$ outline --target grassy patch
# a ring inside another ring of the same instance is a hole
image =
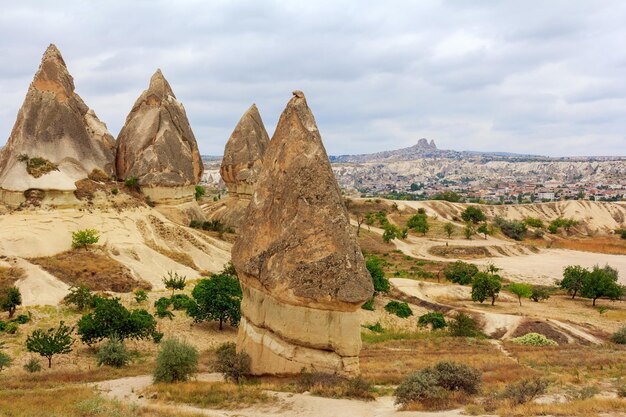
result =
[[[453,245],[445,246],[435,246],[429,249],[429,252],[434,255],[442,257],[460,259],[472,259],[490,257],[491,255],[488,249],[483,246],[467,246]]]
[[[208,382],[196,381],[194,382],[183,382],[171,384],[155,384],[146,389],[146,395],[152,395],[156,394],[156,398],[161,401],[189,404],[205,408],[214,408],[233,409],[246,407],[258,404],[265,404],[273,402],[274,398],[266,393],[263,386],[242,384],[238,385],[224,382]]]
[[[19,160],[26,163],[26,169],[29,174],[35,178],[38,178],[52,171],[58,170],[58,165],[53,163],[45,158],[37,157],[30,158],[26,155],[20,155]]]
[[[26,276],[25,272],[22,268],[16,267],[0,267],[0,288],[10,287],[14,285],[18,280],[23,278]]]
[[[511,407],[508,404],[497,409],[496,412],[499,416],[508,417],[543,416],[547,415],[554,416],[571,416],[592,417],[611,412],[623,413],[626,408],[626,399],[614,398],[588,398],[590,399],[578,400],[564,403],[544,404],[530,403]]]
[[[151,289],[150,284],[144,281],[136,281],[129,269],[117,261],[105,254],[84,250],[71,250],[49,257],[31,258],[31,262],[40,266],[53,275],[69,285],[75,285],[82,284],[94,291],[130,292],[136,289]]]

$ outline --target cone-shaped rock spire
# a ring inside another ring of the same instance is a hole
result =
[[[118,178],[124,179],[135,176],[142,186],[163,186],[167,187],[193,185],[199,182],[203,171],[203,167],[196,140],[192,131],[183,106],[176,98],[169,84],[158,69],[150,80],[149,88],[142,93],[135,103],[117,139],[117,149],[116,166]]]
[[[269,144],[269,137],[266,130],[256,105],[254,103],[242,116],[226,144],[220,171],[221,176],[228,188],[231,195],[252,195],[257,180],[261,169],[264,155]]]
[[[360,329],[357,308],[373,294],[373,286],[354,234],[314,118],[301,91],[296,91],[282,114],[265,156],[262,169],[242,227],[232,251],[232,258],[243,287],[242,319],[237,346],[251,355],[253,373],[298,373],[303,367],[331,372],[354,373],[358,371],[358,353],[360,349]]]
[[[55,190],[74,190],[76,181],[85,178],[96,169],[111,177],[115,175],[114,162],[115,142],[105,126],[74,91],[73,80],[59,51],[52,43],[44,53],[40,66],[30,86],[10,136],[0,155],[0,188],[13,191],[22,191],[30,189]]]

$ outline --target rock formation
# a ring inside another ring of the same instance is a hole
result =
[[[24,201],[24,193],[29,190],[36,190],[40,195],[67,201],[73,199],[72,192],[76,189],[75,182],[94,174],[98,177],[115,177],[114,159],[115,142],[105,126],[74,91],[74,82],[58,49],[52,43],[44,53],[40,66],[30,86],[23,104],[17,115],[17,119],[6,145],[0,153],[0,198],[10,205],[16,205]]]
[[[358,374],[358,356],[361,345],[358,308],[373,294],[373,286],[354,234],[315,121],[302,92],[296,91],[282,114],[265,156],[262,169],[242,227],[232,251],[232,258],[243,288],[242,316],[238,337],[238,349],[246,351],[252,358],[252,374],[296,374],[304,368],[346,374]]]
[[[195,137],[192,131],[183,106],[176,98],[169,84],[158,69],[151,78],[149,88],[140,95],[129,114],[117,140],[116,170],[118,178],[125,179],[136,176],[143,192],[156,201],[174,201],[192,198],[193,188],[200,180],[203,170],[203,166]]]
[[[264,154],[269,144],[269,138],[258,110],[254,103],[243,115],[226,143],[220,173],[223,180],[227,186],[231,195],[238,195],[251,196],[261,169]]]
[[[256,184],[263,162],[263,158],[269,144],[269,138],[258,110],[254,103],[242,116],[227,142],[225,147],[224,154],[220,169],[220,176],[228,188],[229,192],[228,197],[215,203],[208,204],[204,207],[208,220],[218,220],[230,228],[237,229],[241,226],[248,205]]]

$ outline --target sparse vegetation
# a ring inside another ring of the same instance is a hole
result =
[[[298,378],[296,385],[297,391],[302,392],[307,391],[314,395],[333,398],[353,398],[368,401],[374,399],[371,384],[361,377],[347,378],[334,374],[319,372],[311,372],[303,370]]]
[[[216,353],[215,371],[223,374],[225,380],[237,383],[244,381],[250,374],[250,370],[251,358],[246,352],[237,352],[235,343],[229,342],[221,345],[217,348]]]
[[[78,311],[83,311],[89,308],[93,308],[95,297],[92,293],[89,288],[83,285],[78,285],[70,287],[69,292],[63,299],[63,302],[67,305],[74,305]]]
[[[626,326],[622,326],[621,328],[611,335],[611,341],[617,344],[626,344]]]
[[[18,161],[25,162],[26,166],[26,170],[33,178],[38,178],[52,171],[58,171],[58,165],[53,163],[45,158],[39,157],[34,157],[30,158],[27,154],[20,154],[18,157]]]
[[[544,394],[548,386],[548,382],[544,379],[535,377],[521,380],[517,382],[508,384],[500,395],[500,397],[509,400],[514,405],[518,405],[525,404]]]
[[[138,192],[140,189],[139,181],[137,177],[133,176],[129,177],[124,180],[124,185],[130,190]]]
[[[71,347],[74,341],[71,335],[75,328],[66,326],[62,320],[56,329],[51,327],[46,331],[39,329],[34,330],[26,339],[26,347],[27,351],[36,353],[48,359],[48,368],[52,367],[52,359],[54,355],[71,353],[72,349]]]
[[[156,361],[156,366],[153,376],[155,383],[169,383],[188,380],[191,376],[197,372],[198,364],[198,353],[196,348],[184,341],[181,341],[176,338],[170,338],[162,341]]]
[[[41,371],[42,369],[41,363],[35,357],[31,357],[28,361],[23,367],[26,372],[31,373],[36,373]]]
[[[448,330],[451,336],[458,337],[475,337],[482,336],[477,321],[470,316],[462,312],[458,312],[454,318],[448,321]]]
[[[10,356],[4,352],[3,353],[0,349],[0,372],[1,372],[6,368],[10,366],[12,362],[12,360]]]
[[[374,302],[375,304],[375,299],[376,298],[372,297],[361,306],[362,309],[370,311],[374,311],[375,309]]]
[[[512,239],[519,241],[523,240],[525,237],[527,232],[527,228],[525,223],[518,221],[505,219],[497,215],[494,219],[494,223],[502,232],[506,236]]]

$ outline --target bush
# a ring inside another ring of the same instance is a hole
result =
[[[451,336],[458,337],[474,337],[483,336],[479,329],[478,324],[472,317],[460,311],[453,319],[448,322],[448,330]]]
[[[478,392],[482,378],[480,371],[470,366],[454,362],[443,361],[436,364],[433,369],[437,379],[438,385],[450,391],[455,391],[462,390],[469,394],[475,394]]]
[[[9,367],[12,362],[12,360],[9,355],[1,351],[0,352],[0,372],[5,368]]]
[[[21,314],[19,315],[14,319],[12,321],[18,324],[25,324],[32,320],[31,319],[30,312],[28,313],[30,314]]]
[[[432,369],[426,368],[410,375],[399,385],[395,392],[395,403],[402,406],[406,406],[412,403],[428,400],[445,398],[449,395],[444,388],[438,385],[438,380]]]
[[[536,286],[536,285],[532,287],[532,292],[530,298],[532,301],[537,302],[549,299],[551,294],[549,288],[541,286]]]
[[[237,352],[235,343],[231,342],[227,342],[219,346],[216,351],[217,357],[215,365],[215,370],[223,375],[225,380],[237,383],[243,381],[246,377],[250,375],[250,370],[251,358],[246,352]]]
[[[505,219],[499,216],[497,216],[494,220],[495,225],[501,230],[504,235],[515,240],[519,241],[523,240],[527,232],[527,228],[525,223],[518,221]]]
[[[366,261],[366,267],[372,278],[373,283],[375,292],[380,292],[387,293],[390,288],[390,284],[388,280],[385,276],[382,268],[382,264],[383,260],[375,256],[369,256]]]
[[[479,207],[475,206],[469,206],[461,213],[461,218],[466,222],[470,222],[474,224],[477,224],[486,220],[486,217],[483,211]]]
[[[94,303],[95,297],[92,293],[89,288],[83,285],[79,285],[70,287],[69,292],[63,299],[64,303],[68,305],[73,305],[80,311],[84,311],[85,309],[93,307]]]
[[[0,320],[0,332],[5,330],[6,328],[7,323],[3,321]]]
[[[524,404],[532,400],[545,393],[548,386],[548,381],[536,377],[535,378],[525,379],[515,383],[508,384],[504,390],[500,395],[503,398],[510,400],[513,404],[518,405]]]
[[[425,327],[431,324],[431,329],[434,330],[445,328],[447,325],[445,318],[443,314],[438,312],[428,312],[418,318],[418,325],[421,327]]]
[[[414,314],[406,302],[399,302],[394,300],[389,302],[385,307],[386,311],[397,316],[401,318],[406,318]]]
[[[477,266],[472,264],[461,261],[457,261],[447,265],[444,270],[444,274],[447,279],[453,282],[458,284],[465,285],[471,284],[473,278],[479,271]]]
[[[43,369],[40,363],[36,358],[32,357],[23,367],[24,370],[30,373],[34,373],[39,372]]]
[[[373,332],[378,333],[384,333],[384,329],[380,323],[381,322],[376,322],[378,323],[362,326]]]
[[[4,331],[9,334],[13,334],[17,333],[18,328],[18,324],[14,322],[10,322],[6,324]]]
[[[523,345],[538,346],[554,346],[559,344],[557,342],[542,335],[538,333],[528,333],[524,335],[516,338],[511,339],[512,342]]]
[[[130,355],[122,341],[114,336],[101,346],[97,354],[98,362],[98,366],[106,365],[118,368],[121,368],[127,365],[130,361]]]
[[[199,200],[205,195],[206,191],[204,187],[199,185],[196,185],[195,188],[195,199],[198,200]]]
[[[132,190],[139,191],[140,187],[138,178],[134,176],[133,176],[126,178],[124,181],[124,185],[130,189]]]
[[[178,381],[187,381],[189,377],[197,372],[198,362],[198,353],[195,347],[183,341],[173,338],[169,338],[161,343],[156,362],[156,367],[153,376],[155,383],[163,382],[170,383]]]
[[[375,300],[374,297],[372,297],[361,306],[362,309],[370,311],[374,311],[375,309],[374,304]]]
[[[147,300],[148,298],[148,296],[145,290],[139,289],[134,292],[134,298],[137,303],[141,303]]]
[[[16,286],[12,286],[3,288],[0,294],[0,310],[9,312],[9,319],[12,318],[18,306],[22,305],[22,298],[20,290]]]
[[[543,229],[545,226],[542,220],[538,218],[530,217],[524,218],[524,222],[527,226],[535,228]]]
[[[99,235],[97,230],[93,229],[84,229],[72,233],[72,248],[76,249],[83,248],[87,248],[92,245],[97,243],[99,240]]]
[[[355,398],[368,401],[373,399],[371,384],[367,381],[360,377],[351,378],[347,378],[334,374],[319,372],[310,372],[303,370],[298,378],[296,384],[298,390],[302,392],[307,391],[314,395],[335,398]]]
[[[622,326],[621,328],[614,333],[612,335],[610,339],[613,342],[617,344],[626,344],[626,326]]]

